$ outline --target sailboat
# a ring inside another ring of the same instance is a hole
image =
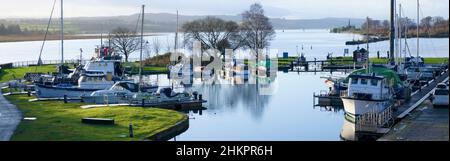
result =
[[[88,95],[95,91],[99,90],[108,89],[118,81],[124,80],[123,73],[121,66],[121,57],[112,54],[113,52],[107,47],[102,47],[96,50],[96,54],[97,58],[88,62],[83,66],[78,66],[71,74],[64,74],[63,68],[64,64],[64,29],[63,0],[61,0],[61,24],[60,29],[61,33],[61,59],[58,76],[43,76],[34,82],[36,89],[36,94],[38,98],[63,98],[61,97],[78,98],[84,95]]]

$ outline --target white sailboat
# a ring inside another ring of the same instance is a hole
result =
[[[106,48],[97,49],[97,58],[88,62],[84,66],[80,66],[71,73],[65,76],[62,67],[64,63],[64,29],[63,0],[61,0],[61,46],[61,58],[59,75],[57,77],[49,76],[42,76],[39,80],[34,82],[36,87],[36,94],[38,98],[61,98],[65,96],[71,98],[78,98],[84,95],[88,95],[95,91],[110,88],[117,81],[123,79],[122,75],[123,72],[121,68],[121,58],[117,56],[113,56],[111,51]]]

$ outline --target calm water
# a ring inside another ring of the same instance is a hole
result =
[[[278,89],[271,95],[259,95],[261,89],[254,85],[195,85],[187,90],[195,90],[200,92],[208,102],[204,105],[207,109],[199,113],[189,112],[190,126],[188,130],[175,139],[184,141],[193,140],[263,140],[300,141],[309,140],[328,141],[341,140],[340,136],[343,130],[344,136],[352,136],[352,125],[344,121],[344,112],[338,109],[329,111],[323,108],[313,106],[313,93],[328,89],[322,77],[329,77],[329,73],[280,73],[270,84]],[[344,49],[354,50],[358,46],[345,46],[345,41],[359,38],[352,34],[332,34],[325,30],[290,30],[283,32],[278,31],[276,39],[272,43],[272,49],[278,49],[280,55],[284,51],[296,56],[297,46],[300,53],[304,53],[309,59],[326,57],[327,53],[332,53],[336,56],[342,56]],[[0,43],[0,63],[23,61],[35,61],[38,57],[41,41],[31,42]],[[432,57],[448,57],[449,49],[449,38],[444,39],[423,39],[421,47],[422,55]],[[95,47],[99,44],[101,40],[67,40],[66,45],[66,59],[75,59],[79,58],[79,49],[83,48],[85,57],[92,56]],[[59,41],[48,41],[43,54],[43,60],[52,60],[59,59]],[[146,76],[144,81],[151,82],[158,81],[159,86],[170,86],[171,82],[165,74],[157,76]],[[371,43],[371,51],[379,51],[383,53],[388,49],[388,42]],[[168,42],[173,42],[173,34],[163,34],[158,37],[164,52]],[[415,39],[410,39],[409,43],[411,51],[415,51]],[[137,58],[139,54],[133,54],[131,58]],[[147,37],[150,42],[156,37]]]
[[[297,45],[299,53],[305,53],[308,59],[313,59],[314,57],[321,58],[325,57],[328,53],[332,53],[336,56],[343,56],[344,49],[348,48],[351,52],[358,46],[345,46],[345,42],[354,39],[358,39],[359,35],[349,34],[333,34],[326,30],[286,30],[285,32],[277,31],[276,39],[272,41],[271,49],[277,49],[280,55],[284,52],[288,52],[292,55],[297,55]],[[30,42],[22,42],[0,43],[0,63],[4,63],[22,61],[37,61],[42,43],[42,41],[32,41]],[[87,40],[65,40],[65,59],[78,59],[81,47],[84,51],[84,57],[87,58],[93,55],[95,47],[100,44],[100,39],[91,39]],[[421,55],[429,57],[448,57],[449,49],[449,38],[442,39],[421,39]],[[60,59],[60,41],[47,41],[42,56],[43,60],[51,60]],[[145,38],[151,43],[156,37],[160,41],[163,53],[165,52],[168,45],[173,47],[174,37],[173,32]],[[384,55],[388,49],[388,41],[376,43],[369,45],[372,52],[380,51]],[[416,46],[415,39],[408,40],[411,52],[415,56]],[[133,53],[130,58],[139,58],[138,53]],[[365,45],[360,46],[365,48]]]
[[[271,83],[272,87],[277,87],[273,95],[260,95],[256,85],[193,85],[192,90],[199,91],[209,103],[204,104],[207,109],[200,113],[189,112],[190,120],[190,126],[188,130],[175,139],[179,141],[204,140],[208,141],[217,140],[221,141],[236,140],[246,140],[255,141],[266,140],[297,141],[310,140],[329,141],[340,140],[340,134],[342,130],[344,122],[344,112],[341,110],[331,111],[318,107],[313,107],[313,102],[312,97],[313,93],[322,90],[327,90],[323,77],[329,77],[330,73],[282,73],[280,72],[275,80]],[[171,84],[166,75],[159,75],[159,86],[170,86]],[[148,82],[155,82],[158,76],[147,76],[143,79]]]

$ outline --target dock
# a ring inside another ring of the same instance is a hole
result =
[[[448,107],[434,108],[430,101],[424,101],[420,106],[407,115],[410,117],[407,117],[402,120],[390,130],[391,131],[377,140],[379,141],[449,141],[449,111]]]
[[[167,109],[178,110],[199,110],[203,109],[203,103],[205,103],[208,101],[204,100],[196,100],[194,99],[192,100],[180,102],[162,102],[148,103],[140,104],[138,103],[130,104],[130,106],[139,107],[155,107]]]
[[[448,80],[449,76],[448,69],[446,69],[442,74],[429,82],[428,81],[428,85],[423,86],[421,89],[415,92],[411,95],[411,100],[396,108],[396,109],[393,114],[394,118],[396,121],[400,120],[404,118],[412,111],[425,101],[427,99],[431,96],[434,91],[435,88],[438,84]]]

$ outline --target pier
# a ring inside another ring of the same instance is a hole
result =
[[[396,108],[396,109],[394,113],[394,116],[396,120],[400,120],[404,118],[412,111],[425,101],[427,99],[431,96],[435,88],[438,84],[448,80],[449,77],[448,68],[445,72],[441,73],[441,75],[435,78],[435,79],[428,82],[428,85],[423,86],[419,91],[417,91],[411,95],[411,100]]]

